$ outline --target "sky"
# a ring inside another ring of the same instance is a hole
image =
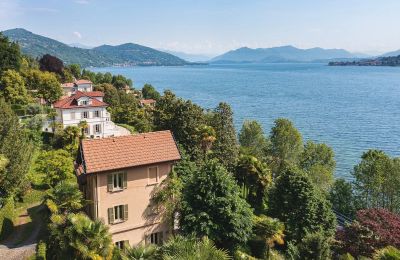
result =
[[[128,42],[132,42],[155,48],[197,54],[215,55],[240,47],[263,48],[286,45],[291,45],[301,48],[321,47],[326,48],[342,48],[354,52],[377,54],[400,49],[400,0],[0,0],[0,31],[15,28],[24,28],[35,33],[55,39],[65,43],[79,43],[90,46],[105,44],[115,45]]]

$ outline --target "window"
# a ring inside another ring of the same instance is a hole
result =
[[[94,117],[100,117],[100,111],[94,111]]]
[[[158,167],[151,167],[149,168],[148,169],[148,184],[154,184],[159,182],[159,180]]]
[[[129,245],[129,240],[122,240],[124,241],[119,241],[115,242],[115,246],[120,249],[122,250],[127,248]]]
[[[88,118],[89,117],[89,113],[86,111],[84,112],[82,112],[82,118]]]
[[[113,224],[122,222],[127,220],[128,218],[128,206],[126,203],[125,205],[121,205],[115,206],[111,208],[108,208],[108,216],[109,224]]]
[[[151,244],[160,245],[162,245],[163,241],[163,232],[158,232],[150,234],[147,238],[147,242]]]
[[[101,124],[96,124],[94,127],[95,132],[94,130],[95,134],[97,134],[101,133]]]
[[[83,100],[82,102],[81,100],[81,105],[88,105],[88,101],[87,100]]]
[[[108,190],[109,192],[122,190],[127,188],[127,173],[125,172],[119,172],[117,173],[113,173],[108,175]]]
[[[87,136],[89,133],[89,128],[87,127],[85,129],[84,127],[84,132]]]

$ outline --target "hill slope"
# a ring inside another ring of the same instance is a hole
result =
[[[56,56],[63,60],[66,64],[77,63],[84,67],[93,66],[99,67],[104,66],[125,65],[123,66],[146,65],[185,65],[187,62],[170,54],[166,53],[147,47],[131,43],[114,46],[105,45],[90,49],[77,48],[49,38],[35,34],[24,29],[19,28],[8,30],[2,33],[12,40],[19,43],[23,52],[24,53],[35,57],[39,57],[45,54]]]
[[[345,50],[341,49],[327,49],[317,48],[305,49],[301,49],[291,46],[280,46],[282,47],[265,48],[261,48],[253,49],[245,47],[230,51],[226,53],[216,57],[211,60],[211,62],[308,62],[320,60],[340,59],[341,58],[347,59],[356,57],[355,55]]]

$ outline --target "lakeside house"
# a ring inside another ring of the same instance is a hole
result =
[[[144,107],[145,106],[155,107],[156,101],[157,100],[151,99],[141,99],[140,101],[139,99],[140,106]]]
[[[114,242],[118,247],[122,248],[128,244],[133,246],[142,243],[161,244],[172,232],[171,227],[161,221],[161,218],[152,204],[151,199],[154,189],[158,185],[164,180],[172,169],[174,163],[181,159],[179,151],[172,134],[169,130],[125,136],[100,139],[88,139],[82,140],[75,165],[79,185],[86,199],[93,202],[86,207],[87,214],[93,219],[102,219],[109,227]]]
[[[77,126],[82,121],[86,121],[88,127],[84,130],[87,137],[94,138],[99,138],[115,136],[129,135],[131,133],[126,129],[116,125],[111,121],[110,114],[107,110],[108,104],[103,101],[104,93],[100,91],[93,91],[92,82],[87,80],[79,80],[73,83],[64,83],[62,86],[64,93],[64,97],[51,105],[56,111],[55,123],[59,123],[65,128],[69,126]],[[54,128],[50,125],[54,122],[46,121],[43,127],[43,131],[48,132],[52,132]]]

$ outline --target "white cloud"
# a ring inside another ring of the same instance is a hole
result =
[[[77,38],[81,39],[82,37],[81,33],[77,31],[74,31],[73,33]]]
[[[87,0],[75,0],[75,3],[80,4],[89,4],[89,1]]]

